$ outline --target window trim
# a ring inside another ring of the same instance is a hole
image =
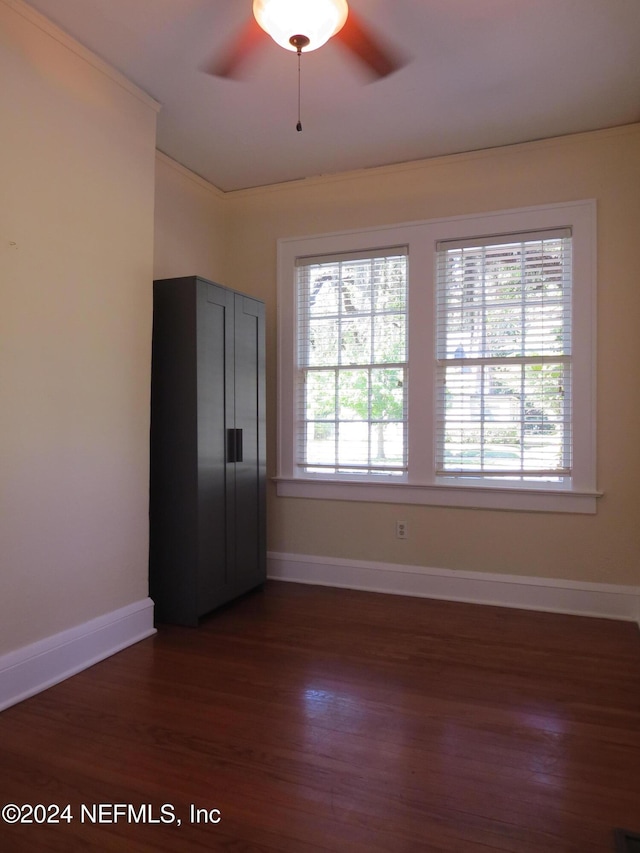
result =
[[[588,200],[408,223],[297,238],[283,238],[278,241],[278,381],[277,492],[279,496],[515,510],[587,513],[596,513],[596,425],[595,421],[596,339],[596,201]],[[435,328],[436,270],[435,255],[437,242],[519,232],[530,232],[566,226],[572,227],[574,264],[573,311],[573,336],[574,462],[572,483],[490,483],[465,477],[435,475]],[[412,334],[410,324],[408,362],[413,384],[417,381],[413,365],[423,363],[427,366],[420,378],[424,394],[409,394],[409,474],[401,481],[385,482],[377,475],[352,477],[297,474],[295,466],[295,414],[294,383],[295,351],[294,324],[297,313],[295,278],[295,261],[297,257],[374,250],[388,246],[409,245],[409,307],[420,326],[421,335]]]

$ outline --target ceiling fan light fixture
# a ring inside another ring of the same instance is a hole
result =
[[[341,29],[346,21],[348,13],[347,0],[253,0],[253,12],[256,20],[262,29],[278,44],[288,50],[297,51],[300,47],[290,40],[303,36],[309,39],[309,43],[302,48],[306,52],[319,48]]]

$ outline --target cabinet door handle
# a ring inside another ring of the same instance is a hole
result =
[[[243,433],[242,429],[234,429],[232,428],[227,430],[227,463],[243,462]]]
[[[236,461],[236,429],[227,429],[227,462],[232,463]]]

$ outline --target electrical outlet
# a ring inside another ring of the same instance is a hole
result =
[[[401,539],[408,539],[408,526],[406,521],[396,520],[396,538]]]

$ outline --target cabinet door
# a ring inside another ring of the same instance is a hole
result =
[[[265,512],[266,451],[265,440],[264,319],[264,304],[242,294],[235,294],[235,398],[234,425],[240,436],[242,444],[241,457],[234,465],[235,496],[233,521],[235,546],[234,563],[234,575],[239,589],[246,590],[264,581],[266,573]]]
[[[204,615],[226,600],[226,590],[230,582],[230,561],[232,557],[232,544],[227,536],[230,519],[229,496],[231,492],[227,459],[227,430],[233,426],[234,393],[233,388],[233,360],[234,294],[226,289],[204,281],[198,281],[197,364],[198,387],[197,391],[198,501],[198,556],[197,589],[198,615]]]

